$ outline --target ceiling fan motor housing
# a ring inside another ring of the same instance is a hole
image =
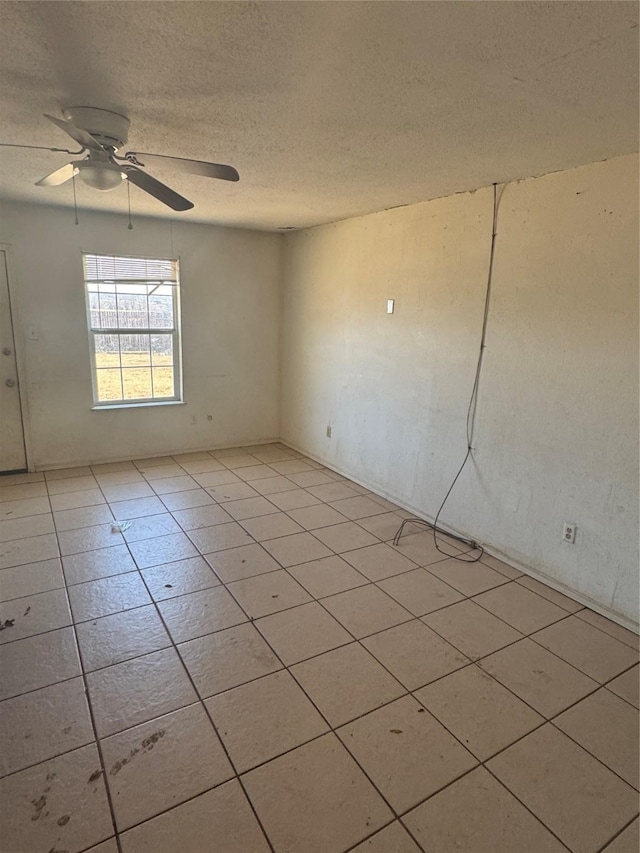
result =
[[[64,117],[78,127],[90,133],[104,147],[116,151],[127,143],[130,123],[128,118],[112,111],[88,107],[68,107],[63,112]]]
[[[144,171],[147,161],[170,167],[182,172],[230,181],[239,181],[238,171],[229,165],[163,155],[128,153],[123,157],[116,154],[128,141],[129,121],[127,117],[109,110],[90,107],[68,107],[63,111],[64,119],[45,114],[46,118],[80,145],[79,154],[85,155],[79,160],[75,160],[58,169],[36,182],[38,186],[51,187],[60,185],[78,176],[85,183],[95,189],[104,192],[115,189],[125,181],[132,183],[175,211],[186,211],[194,207],[193,203]]]

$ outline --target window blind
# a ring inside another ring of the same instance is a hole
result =
[[[178,279],[177,261],[168,259],[137,258],[122,256],[88,254],[84,256],[84,264],[85,282],[154,282],[177,283]]]

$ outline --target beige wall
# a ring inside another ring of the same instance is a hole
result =
[[[83,212],[77,228],[68,209],[6,203],[0,219],[0,244],[8,245],[32,467],[53,467],[281,438],[428,518],[433,515],[465,452],[465,418],[479,342],[490,240],[492,190],[486,189],[299,232],[286,238],[283,269],[282,238],[278,235],[140,218],[131,233],[120,216]],[[638,226],[636,157],[622,158],[507,186],[502,198],[486,356],[481,383],[474,455],[443,514],[443,522],[484,542],[495,552],[629,622],[638,621]],[[81,262],[81,251],[173,256],[181,258],[185,405],[93,412]],[[560,541],[564,521],[579,525],[574,547]],[[396,299],[395,315],[385,314],[386,299]],[[38,341],[25,339],[29,325],[38,331]]]
[[[508,185],[500,206],[493,292],[475,438],[475,452],[441,519],[546,578],[631,621],[638,622],[638,240],[637,157],[630,156]],[[427,517],[433,516],[466,451],[465,418],[479,344],[491,231],[492,190],[486,189],[308,230],[286,237],[282,355],[283,391],[281,435],[283,439]],[[578,524],[576,545],[561,542],[564,521]],[[395,315],[385,314],[386,298],[396,299]]]
[[[278,353],[282,240],[279,235],[137,217],[131,233],[123,216],[81,211],[79,227],[74,225],[72,210],[4,202],[0,218],[0,244],[8,245],[15,331],[22,360],[22,391],[25,404],[31,467],[42,468],[137,457],[277,438],[279,433],[279,374]],[[184,405],[93,411],[88,339],[81,255],[83,251],[180,258],[183,341]],[[26,339],[29,325],[37,330],[38,340]]]

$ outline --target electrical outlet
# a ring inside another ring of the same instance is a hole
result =
[[[332,434],[332,429],[331,425],[327,425],[326,432],[326,434],[327,438],[331,438]]]
[[[576,536],[576,523],[569,523],[565,522],[563,529],[563,541],[574,545]]]

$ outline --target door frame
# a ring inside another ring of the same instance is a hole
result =
[[[19,398],[25,454],[27,472],[33,472],[32,461],[32,447],[30,429],[30,421],[27,395],[24,391],[27,371],[26,365],[23,326],[20,320],[20,313],[13,284],[17,280],[14,274],[15,266],[13,259],[13,249],[11,244],[0,242],[0,253],[4,253],[4,259],[8,290],[16,365]],[[0,255],[0,264],[3,259]]]

